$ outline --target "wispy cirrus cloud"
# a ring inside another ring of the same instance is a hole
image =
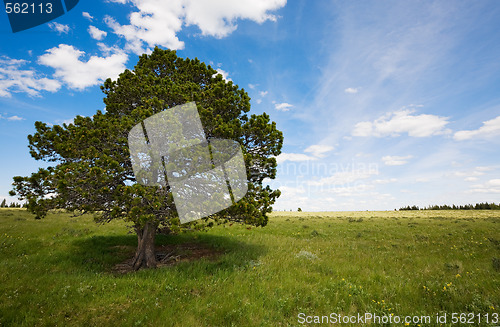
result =
[[[404,198],[394,180],[415,185],[414,194],[408,202],[432,201],[444,194],[447,202],[472,201],[470,195],[463,194],[472,182],[476,184],[486,176],[466,176],[454,179],[458,184],[451,187],[442,182],[443,175],[450,170],[452,161],[462,162],[464,170],[485,160],[480,148],[465,149],[464,144],[454,141],[484,139],[497,140],[487,135],[496,135],[496,120],[462,133],[453,133],[452,129],[457,120],[466,119],[473,114],[480,117],[479,108],[486,105],[480,101],[487,101],[490,105],[498,103],[498,95],[487,94],[498,81],[498,63],[491,58],[498,58],[500,47],[494,46],[498,22],[483,13],[493,11],[497,14],[499,9],[489,3],[469,6],[464,3],[456,3],[451,7],[443,3],[389,2],[368,1],[361,3],[331,2],[331,11],[335,13],[335,24],[325,28],[324,32],[332,41],[327,58],[316,58],[315,62],[321,62],[321,76],[313,83],[316,89],[307,95],[307,100],[300,104],[301,111],[293,110],[293,118],[304,124],[304,129],[296,129],[288,133],[288,142],[301,145],[306,142],[335,145],[335,156],[329,157],[328,163],[356,158],[356,154],[362,152],[371,156],[354,160],[380,160],[382,168],[375,187],[381,194],[392,193],[399,198]],[[316,180],[309,177],[303,178],[319,183],[336,182],[341,177],[321,176]],[[490,163],[496,156],[491,146],[487,151],[494,157],[486,159]],[[469,48],[472,38],[482,47]],[[422,103],[425,107],[407,106],[412,103]],[[367,184],[369,178],[354,181]],[[326,197],[319,191],[316,200]],[[416,184],[416,180],[429,182]],[[399,166],[407,169],[391,169]],[[352,194],[360,194],[353,188]],[[433,184],[431,191],[425,189]]]
[[[442,5],[430,5],[405,4],[394,2],[382,4],[373,1],[363,4],[353,3],[331,6],[340,18],[336,26],[327,31],[339,41],[333,44],[327,61],[322,68],[323,75],[315,85],[319,86],[315,92],[313,101],[303,113],[304,118],[313,122],[314,127],[307,130],[323,131],[327,125],[329,130],[328,135],[315,135],[328,143],[338,143],[347,135],[353,134],[353,126],[357,125],[354,134],[366,136],[385,135],[384,131],[376,127],[373,118],[369,120],[361,117],[382,117],[387,114],[386,123],[396,123],[391,121],[397,108],[403,108],[417,99],[424,99],[441,85],[438,83],[448,76],[449,59],[460,38],[460,31],[466,29],[466,24],[455,21],[451,18],[462,12],[457,7],[450,11]],[[404,135],[411,131],[411,136],[435,135],[450,132],[441,126],[449,118],[437,113],[433,107],[429,107],[433,112],[428,114],[438,117],[430,122],[439,126],[424,127],[410,126],[400,131],[395,127],[387,132],[391,135]],[[417,122],[427,123],[426,118],[433,118],[406,112],[407,124]],[[365,24],[358,24],[365,19],[371,21],[369,29]],[[420,101],[428,107],[427,101]],[[463,20],[464,14],[457,17]],[[356,96],[340,96],[346,94]]]

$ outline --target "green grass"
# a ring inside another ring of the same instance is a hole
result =
[[[91,216],[73,217],[63,213],[49,215],[43,220],[36,220],[22,209],[1,209],[0,217],[0,325],[33,326],[72,326],[299,326],[298,314],[315,315],[374,313],[380,315],[425,315],[448,314],[448,326],[453,326],[449,317],[453,312],[498,313],[500,305],[500,211],[342,212],[318,213],[274,212],[267,227],[249,229],[239,225],[214,227],[208,231],[157,238],[158,244],[192,242],[204,243],[224,252],[216,261],[203,259],[154,270],[145,270],[123,275],[113,273],[111,268],[132,255],[136,242],[136,236],[129,233],[125,222],[96,225]]]

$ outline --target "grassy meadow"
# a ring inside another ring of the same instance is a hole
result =
[[[91,216],[74,217],[65,213],[55,213],[37,221],[23,209],[1,209],[0,214],[0,326],[275,326],[330,325],[299,322],[298,315],[321,316],[332,314],[354,315],[370,312],[378,315],[417,316],[428,315],[433,317],[431,324],[420,323],[420,326],[440,326],[434,321],[437,314],[448,314],[447,322],[442,326],[494,326],[500,323],[483,321],[486,314],[491,318],[500,312],[500,211],[417,211],[300,213],[296,212],[273,212],[267,227],[250,229],[240,225],[217,226],[204,232],[157,237],[157,245],[199,244],[214,251],[216,257],[182,261],[172,266],[123,274],[114,271],[115,266],[132,256],[137,240],[122,221],[97,226]],[[482,322],[475,318],[472,324],[451,324],[451,313],[473,313],[482,315]],[[370,322],[372,326],[401,326],[406,324],[385,324]],[[342,326],[360,325],[346,323]]]

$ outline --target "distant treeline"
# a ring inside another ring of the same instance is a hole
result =
[[[27,206],[25,204],[21,204],[19,203],[13,202],[9,204],[7,204],[5,198],[0,204],[0,208],[19,208]]]
[[[398,210],[500,210],[500,204],[484,202],[485,203],[476,203],[475,205],[471,204],[463,205],[434,205],[422,208],[414,205],[412,206],[402,207]]]

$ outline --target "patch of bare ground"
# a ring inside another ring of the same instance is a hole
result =
[[[191,262],[205,258],[209,260],[215,260],[219,257],[224,254],[224,251],[212,248],[208,245],[200,243],[184,243],[182,244],[172,244],[157,246],[155,246],[157,262],[158,260],[157,268],[173,266],[181,262]],[[131,257],[120,263],[115,265],[112,269],[112,272],[120,274],[126,274],[134,271],[132,265],[134,252],[131,252]],[[130,251],[130,247],[126,248]]]

